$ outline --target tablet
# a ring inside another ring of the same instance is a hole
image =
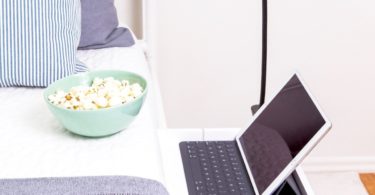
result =
[[[296,72],[281,89],[261,107],[247,126],[235,137],[242,157],[255,192],[257,195],[264,194],[268,195],[274,192],[296,168],[303,159],[325,135],[329,131],[331,124],[300,77]]]

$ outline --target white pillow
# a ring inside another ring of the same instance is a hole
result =
[[[0,87],[21,86],[44,87],[56,80],[75,73],[85,71],[86,67],[82,64],[77,63],[76,56],[76,51],[80,37],[80,0],[2,0],[0,3]]]

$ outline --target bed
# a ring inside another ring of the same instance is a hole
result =
[[[164,115],[157,81],[154,74],[151,39],[150,34],[152,23],[146,16],[151,12],[149,1],[144,0],[141,7],[143,15],[142,22],[142,38],[137,40],[135,45],[130,47],[97,49],[91,50],[78,51],[78,59],[86,64],[90,70],[109,69],[116,69],[125,70],[137,73],[145,77],[149,85],[148,94],[140,113],[128,129],[113,136],[101,139],[90,139],[75,135],[65,130],[49,111],[43,99],[43,88],[0,88],[0,168],[0,178],[19,178],[102,175],[131,175],[160,180],[162,174],[158,164],[144,168],[141,172],[133,167],[139,167],[139,162],[158,162],[157,144],[155,139],[156,128],[165,127]],[[117,9],[121,13],[124,5],[127,1],[117,1]],[[144,151],[154,151],[147,155],[140,155],[135,154]],[[136,156],[130,160],[124,154]],[[128,20],[120,19],[121,23]]]

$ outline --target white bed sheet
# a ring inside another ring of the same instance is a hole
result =
[[[143,51],[140,45],[136,45],[128,48],[113,48],[96,50],[78,51],[78,57],[82,62],[86,63],[91,70],[106,69],[117,69],[126,70],[137,73],[145,77],[149,85],[149,90],[144,104],[138,116],[128,129],[110,137],[99,139],[87,139],[67,132],[48,110],[42,97],[43,89],[18,88],[0,88],[0,178],[50,177],[55,176],[113,175],[132,175],[161,180],[161,174],[158,161],[157,144],[152,141],[154,132],[158,126],[157,103],[149,67]],[[153,166],[144,167],[140,166],[142,162],[154,162]],[[137,156],[137,154],[149,152],[153,154]]]

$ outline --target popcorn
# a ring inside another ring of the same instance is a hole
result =
[[[58,90],[53,94],[48,97],[49,101],[53,104],[63,108],[75,110],[94,110],[98,109],[111,107],[116,106],[130,102],[142,95],[143,89],[141,85],[137,83],[130,84],[130,82],[126,80],[121,81],[117,80],[112,77],[103,78],[95,78],[91,86],[76,86],[71,88],[67,93],[61,90]]]
[[[107,99],[103,97],[98,97],[92,101],[100,108],[104,108],[107,107],[108,103]]]
[[[110,98],[108,103],[110,107],[120,105],[122,104],[122,101],[120,97],[116,96],[112,96],[112,98]]]

